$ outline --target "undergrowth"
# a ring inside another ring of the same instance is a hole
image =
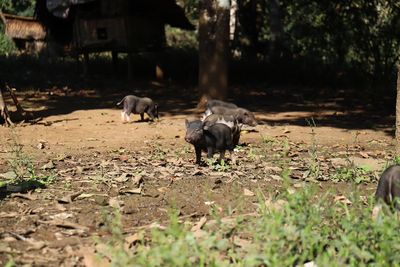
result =
[[[52,172],[48,170],[44,170],[43,173],[38,171],[38,169],[31,158],[23,149],[23,147],[19,141],[17,136],[13,130],[11,138],[12,142],[9,149],[10,153],[8,161],[9,171],[5,173],[1,174],[0,183],[0,187],[13,185],[19,187],[12,190],[23,191],[44,186],[54,181],[55,176]]]
[[[311,262],[319,266],[399,266],[400,260],[399,229],[400,224],[396,214],[383,214],[376,220],[371,218],[372,197],[365,204],[356,193],[348,197],[351,201],[351,206],[333,200],[329,193],[317,198],[313,188],[307,187],[293,194],[284,193],[277,199],[270,200],[259,193],[259,207],[255,215],[236,216],[231,220],[220,218],[207,222],[201,230],[191,231],[192,224],[179,220],[178,212],[171,212],[170,220],[165,229],[155,229],[139,232],[137,241],[129,248],[124,245],[124,238],[121,234],[120,223],[112,223],[113,238],[107,242],[108,250],[107,256],[114,266],[299,266]],[[119,214],[114,220],[120,220]]]

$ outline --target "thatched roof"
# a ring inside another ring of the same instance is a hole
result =
[[[42,24],[30,17],[26,17],[7,14],[3,13],[3,17],[2,19],[5,24],[5,31],[6,35],[13,39],[34,40],[44,40],[46,36],[46,32]]]

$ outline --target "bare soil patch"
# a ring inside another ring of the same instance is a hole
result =
[[[277,90],[249,91],[245,94],[238,88],[233,88],[235,98],[239,104],[254,111],[261,124],[253,129],[246,129],[241,136],[238,165],[222,168],[194,165],[194,149],[184,141],[184,119],[199,116],[195,103],[195,91],[191,88],[164,88],[152,87],[150,95],[160,103],[161,120],[156,122],[139,122],[139,115],[133,115],[133,123],[120,122],[120,110],[114,106],[126,92],[114,91],[103,93],[90,89],[78,90],[56,89],[18,93],[21,103],[29,110],[33,111],[37,119],[35,123],[22,123],[13,128],[0,127],[0,174],[11,170],[8,161],[12,156],[12,147],[19,143],[40,172],[54,174],[55,181],[44,188],[38,188],[27,193],[1,193],[0,208],[0,263],[5,265],[10,255],[20,264],[39,266],[83,266],[82,248],[93,244],[93,236],[104,238],[111,236],[104,218],[115,209],[121,211],[124,233],[132,233],[155,222],[164,222],[168,220],[168,209],[175,208],[179,210],[182,220],[194,220],[208,214],[211,206],[223,215],[229,210],[234,213],[253,212],[257,207],[257,192],[267,195],[278,195],[282,185],[281,172],[286,167],[291,170],[290,182],[294,191],[308,183],[316,183],[322,192],[329,190],[338,194],[352,190],[360,190],[364,196],[371,195],[375,188],[375,182],[355,186],[348,183],[333,183],[329,181],[310,181],[309,171],[311,147],[315,145],[322,176],[329,178],[350,156],[359,165],[372,165],[378,176],[381,169],[393,156],[392,135],[393,116],[386,111],[361,105],[356,98],[348,103],[347,95],[310,95],[307,91],[295,94]],[[315,120],[316,127],[310,127],[308,121]],[[133,92],[142,95],[147,94],[141,90]]]

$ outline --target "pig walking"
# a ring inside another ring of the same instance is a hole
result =
[[[389,204],[393,203],[396,208],[400,209],[400,206],[397,205],[395,199],[400,197],[400,165],[393,165],[385,170],[382,175],[379,181],[375,196],[376,200],[382,200],[386,203]]]
[[[117,106],[120,106],[123,102],[123,110],[121,113],[121,120],[124,121],[130,121],[129,117],[131,113],[136,114],[140,114],[141,119],[143,122],[144,118],[144,113],[146,113],[153,121],[155,118],[159,118],[158,113],[158,104],[154,103],[152,99],[145,97],[141,98],[133,95],[126,95],[121,101],[117,103]]]
[[[377,189],[375,194],[376,204],[373,210],[373,217],[376,218],[378,214],[382,207],[382,204],[385,203],[389,205],[393,205],[393,207],[400,211],[400,165],[393,165],[386,169],[382,174],[379,180]]]
[[[225,155],[225,151],[228,150],[232,153],[234,147],[232,137],[231,129],[226,125],[221,123],[217,123],[207,128],[207,130],[203,129],[203,122],[199,120],[191,121],[185,120],[187,133],[186,131],[185,141],[191,144],[195,147],[196,160],[196,164],[201,164],[201,151],[207,151],[207,157],[212,158],[215,152],[220,152],[220,160],[223,160]]]

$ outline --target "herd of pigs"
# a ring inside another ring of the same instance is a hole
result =
[[[239,142],[242,125],[256,126],[257,124],[255,117],[249,110],[239,107],[235,104],[218,100],[208,100],[204,116],[200,119],[191,121],[185,120],[186,130],[185,141],[193,145],[195,149],[196,160],[196,164],[201,164],[201,152],[206,150],[209,160],[216,152],[220,153],[219,161],[223,161],[227,149],[230,153],[231,159],[233,163],[235,162],[233,150]],[[375,196],[377,204],[372,212],[375,217],[382,207],[381,204],[385,203],[400,211],[400,165],[393,165],[386,169],[382,174],[379,180]],[[143,121],[145,112],[151,120],[158,119],[158,105],[151,99],[147,97],[142,98],[132,95],[126,95],[116,106],[123,104],[123,109],[121,113],[121,119],[128,122],[130,114],[139,114]]]

